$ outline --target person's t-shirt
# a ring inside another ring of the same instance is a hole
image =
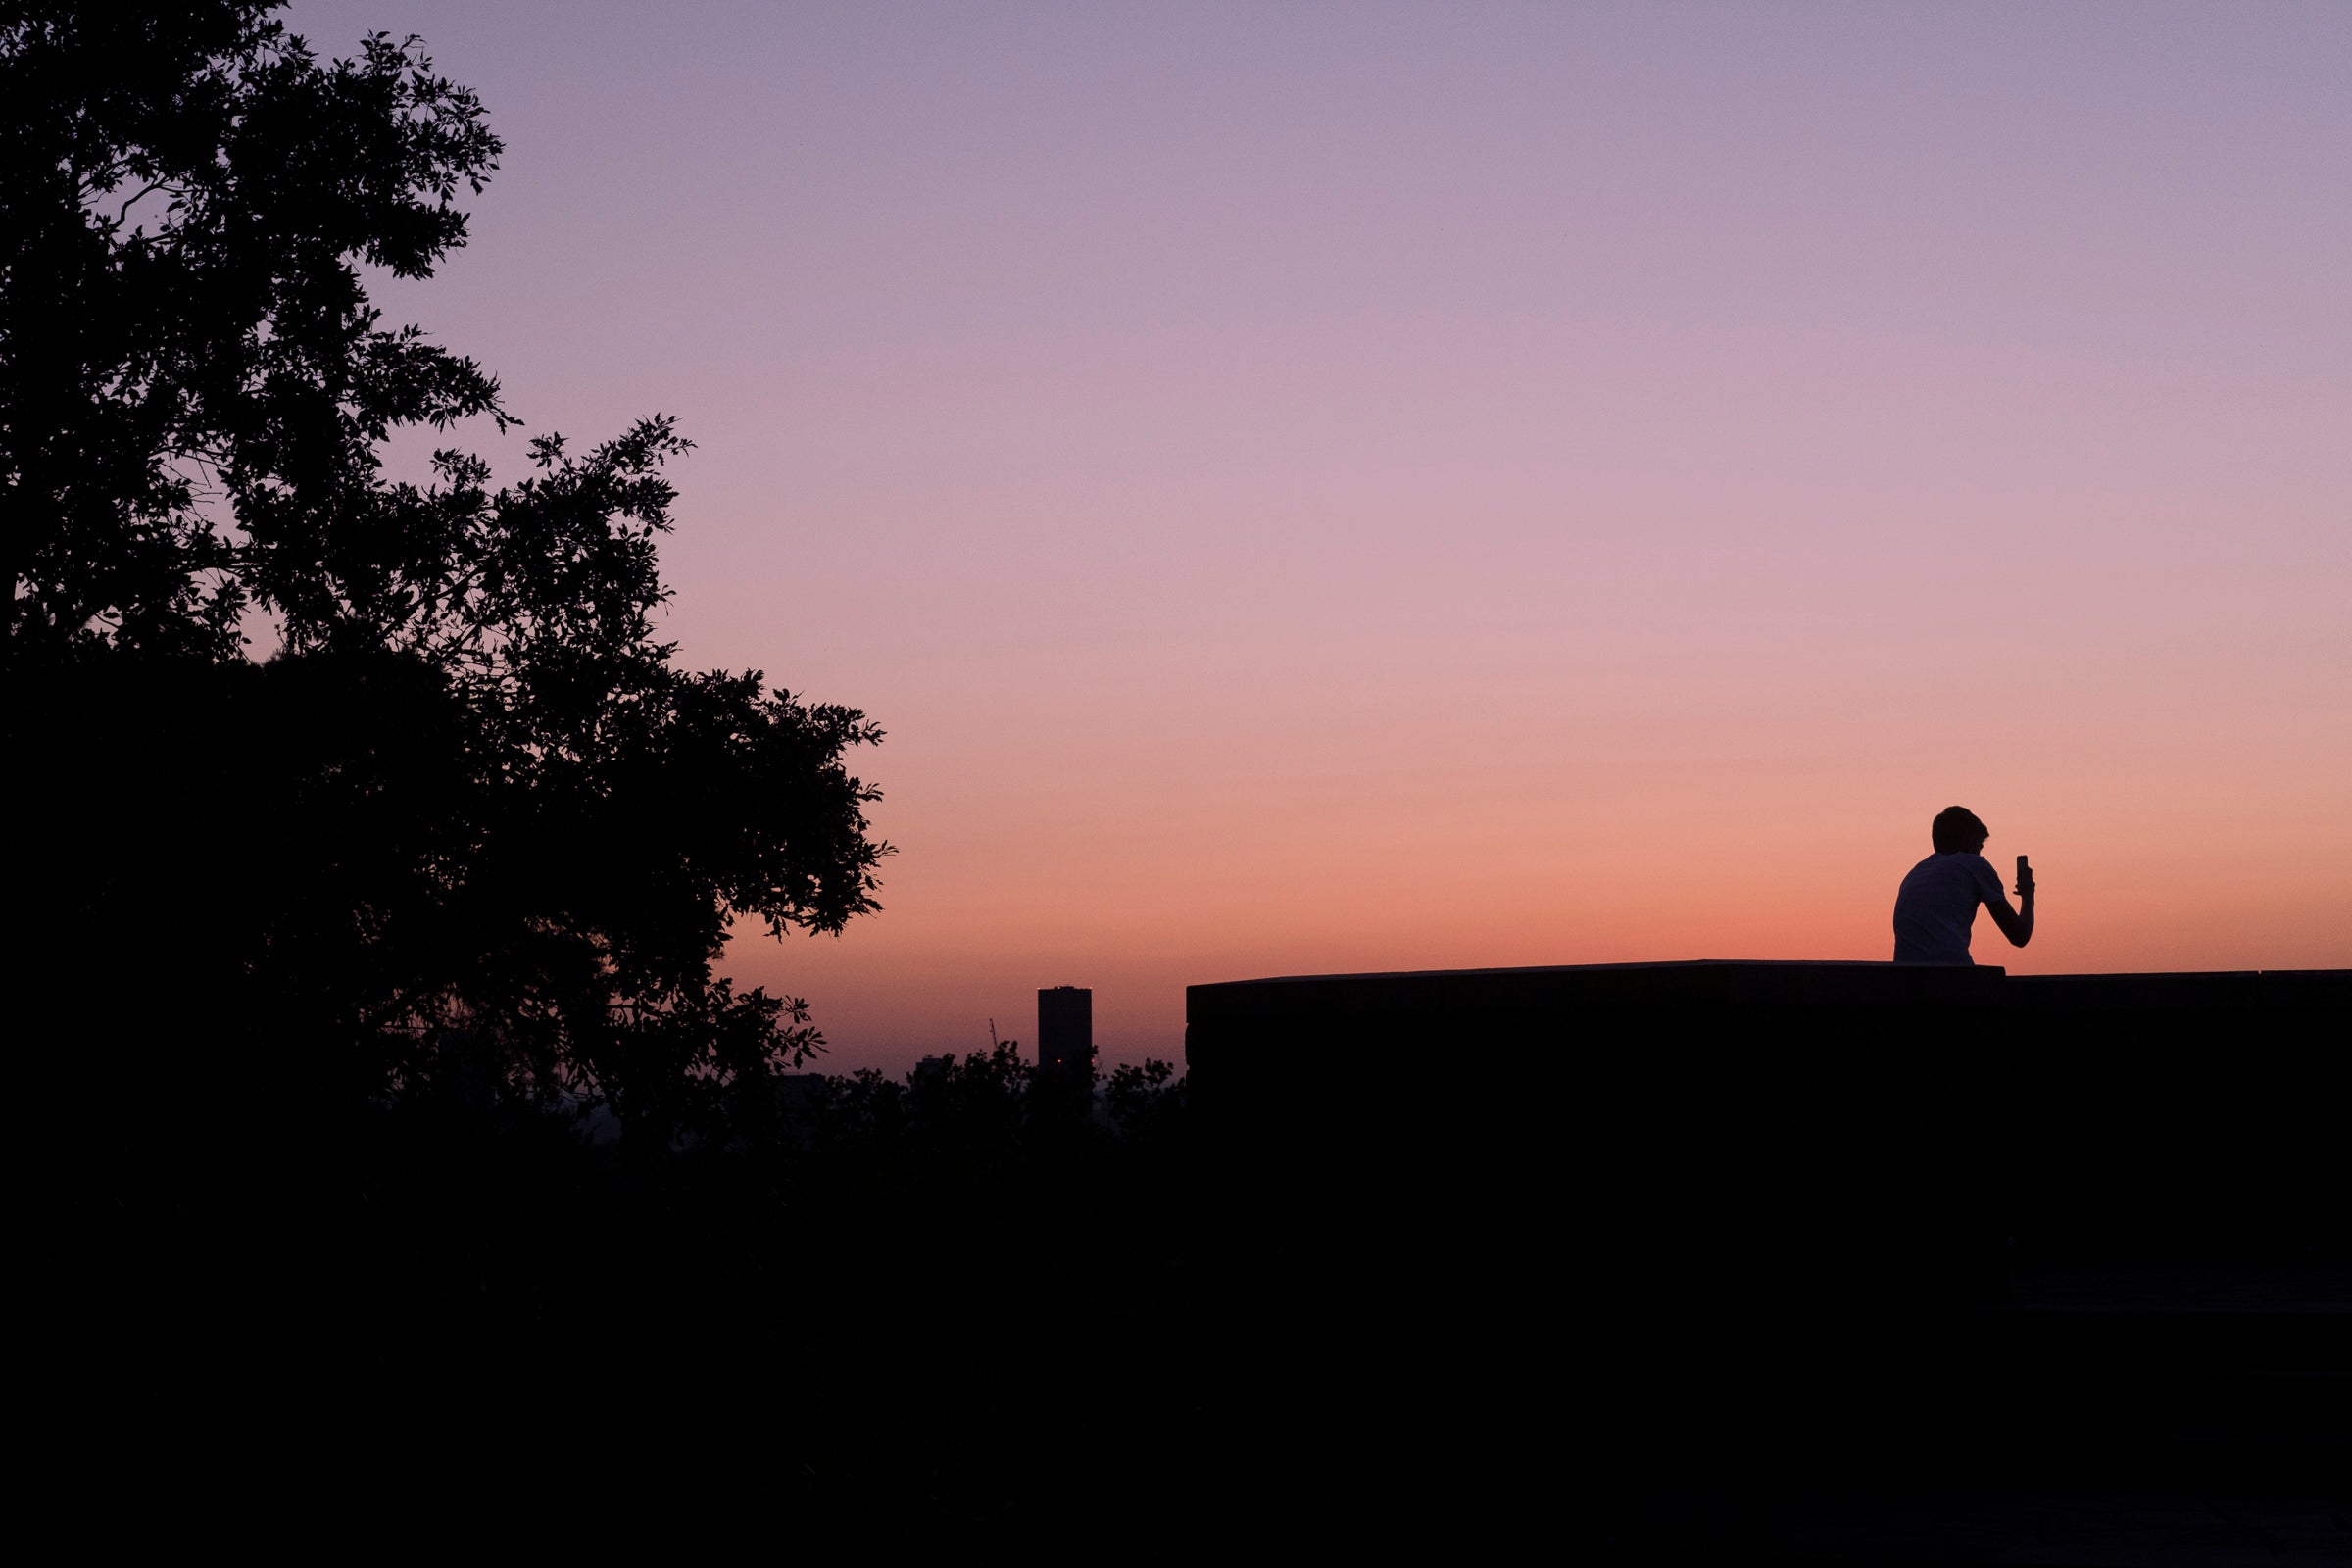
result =
[[[1893,913],[1896,963],[1971,965],[1970,939],[1978,905],[2001,902],[2004,896],[1998,874],[1983,856],[1971,853],[1937,853],[1916,864],[1901,882]]]

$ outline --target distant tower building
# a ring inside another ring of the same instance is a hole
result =
[[[1082,1068],[1092,1060],[1092,989],[1064,986],[1038,991],[1038,1057],[1040,1068]]]

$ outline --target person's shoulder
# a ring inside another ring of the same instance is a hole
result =
[[[1968,873],[1978,881],[1990,884],[1997,890],[2000,885],[2000,876],[1989,860],[1981,854],[1970,854],[1954,858],[1966,860]]]

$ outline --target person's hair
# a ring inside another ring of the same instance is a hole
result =
[[[1968,809],[1956,805],[1947,808],[1934,818],[1931,831],[1935,851],[1942,854],[1979,851],[1989,834],[1984,822]]]

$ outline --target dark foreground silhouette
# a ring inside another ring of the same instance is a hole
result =
[[[39,1255],[52,1495],[84,1497],[101,1537],[476,1538],[686,1556],[760,1544],[957,1560],[1097,1548],[1166,1561],[1251,1542],[1302,1549],[1550,1550],[1596,1561],[2013,1561],[2039,1531],[2109,1543],[2109,1560],[2230,1561],[2180,1554],[2182,1510],[2217,1508],[2288,1561],[2321,1561],[2351,1438],[2338,1403],[2348,1316],[2340,1029],[2352,975],[2007,978],[1882,965],[1730,964],[1314,979],[1195,988],[1188,1076],[1122,1074],[1036,1073],[1010,1046],[909,1075],[792,1086],[777,1140],[642,1155],[592,1144],[536,1109],[441,1096],[228,1150],[192,1135],[166,1161],[133,1152]]]

